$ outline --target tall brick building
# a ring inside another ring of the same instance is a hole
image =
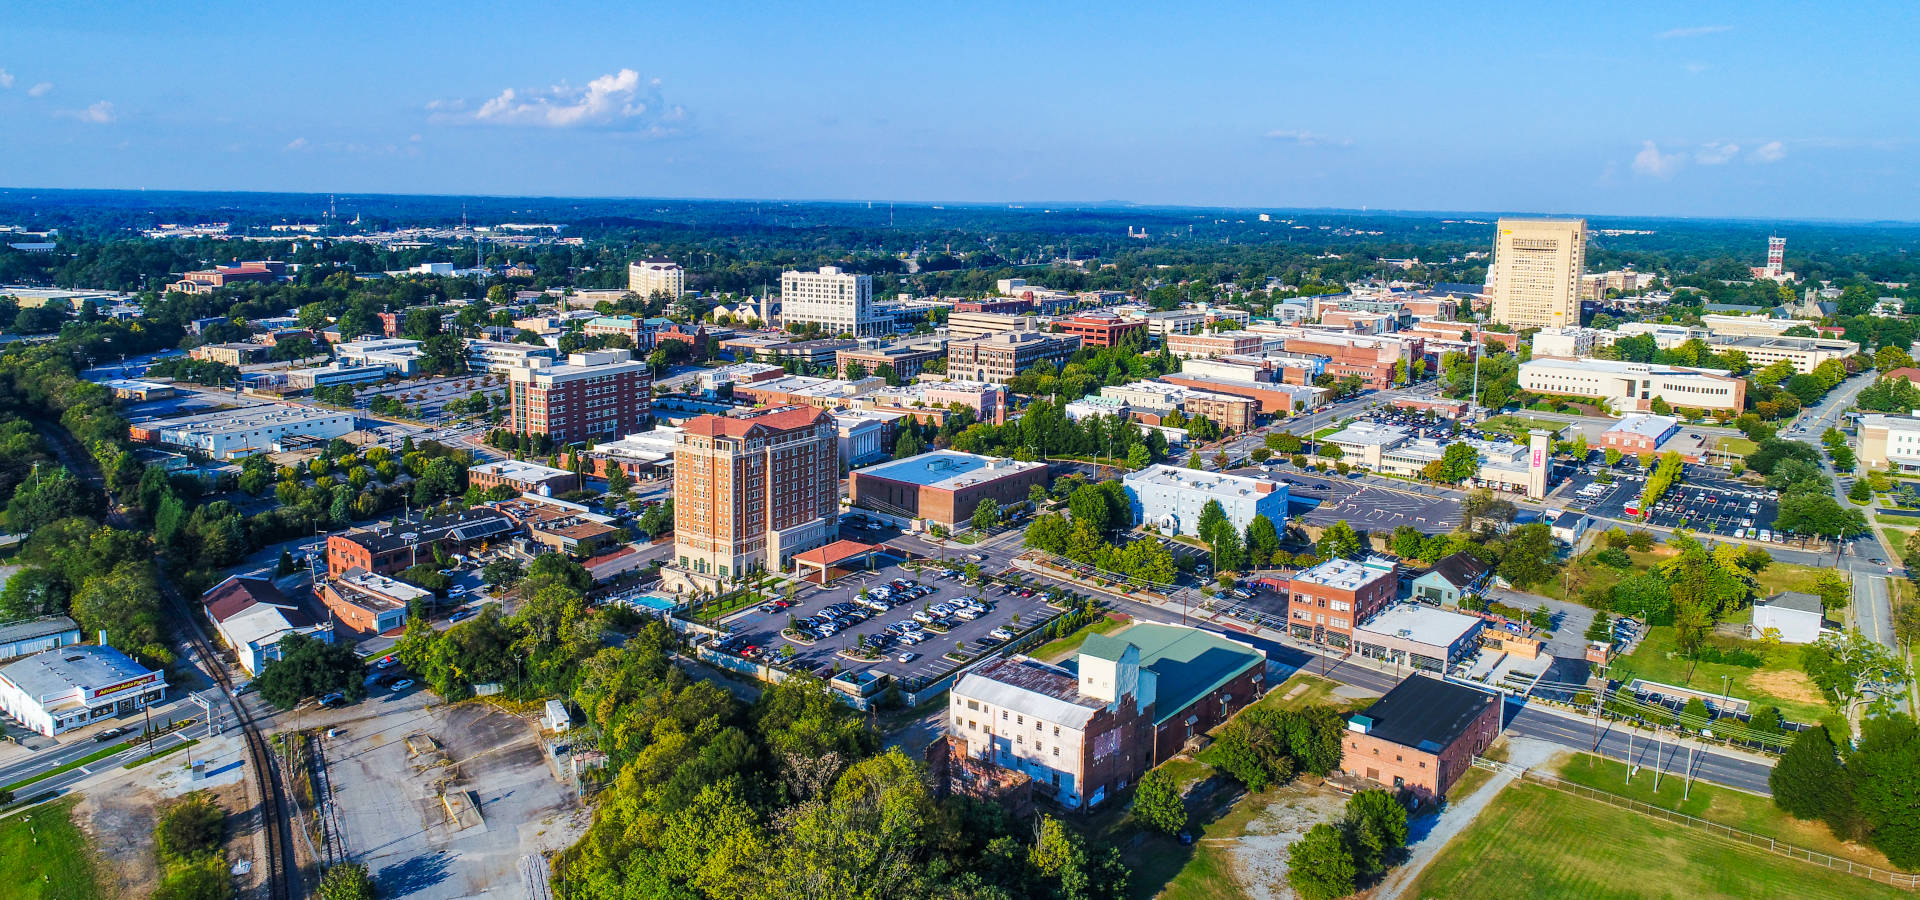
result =
[[[820,546],[833,539],[838,515],[838,474],[837,432],[832,416],[814,407],[790,407],[741,418],[706,415],[685,423],[676,446],[674,467],[675,557],[681,583],[706,588],[718,580],[758,569],[784,568],[793,554]]]
[[[1143,320],[1128,320],[1112,313],[1092,311],[1056,323],[1062,333],[1080,337],[1084,347],[1104,348],[1116,346],[1129,334],[1146,335],[1147,323]]]
[[[651,371],[646,361],[632,359],[627,350],[599,350],[572,354],[565,365],[555,365],[549,360],[535,358],[510,373],[510,430],[525,434],[546,434],[559,444],[592,437],[638,432],[651,417]]]
[[[1380,557],[1371,557],[1362,562],[1346,559],[1331,559],[1295,575],[1291,581],[1289,625],[1295,637],[1343,647],[1350,646],[1355,626],[1369,618],[1390,603],[1397,594],[1398,581],[1393,561]]]

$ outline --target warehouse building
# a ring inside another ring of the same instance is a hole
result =
[[[343,436],[356,429],[356,418],[352,414],[277,404],[222,411],[134,425],[129,430],[134,439],[198,451],[218,460],[228,460],[274,450],[283,438],[301,436],[328,439]]]
[[[67,616],[48,616],[0,624],[0,660],[11,659],[65,646],[81,643],[81,633],[76,622]]]
[[[1256,516],[1264,516],[1280,528],[1286,523],[1289,494],[1285,485],[1264,479],[1161,465],[1153,465],[1127,474],[1122,480],[1136,522],[1152,525],[1168,533],[1198,536],[1198,527],[1203,510],[1209,502],[1217,502],[1236,531],[1243,533]]]

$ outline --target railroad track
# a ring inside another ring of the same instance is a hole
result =
[[[269,900],[293,900],[296,895],[293,886],[297,865],[291,858],[286,801],[273,768],[274,752],[233,688],[231,676],[177,588],[162,580],[162,590],[186,627],[188,637],[227,698],[243,733],[249,762],[260,798],[261,810],[260,823],[265,832]]]

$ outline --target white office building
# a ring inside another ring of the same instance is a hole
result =
[[[354,414],[275,404],[222,411],[133,426],[136,437],[146,436],[158,443],[202,452],[215,459],[228,460],[277,449],[278,442],[288,437],[303,436],[325,439],[344,436],[355,429],[356,419]]]
[[[550,346],[519,343],[478,340],[467,340],[466,345],[469,370],[474,372],[505,373],[532,366],[531,359],[557,360],[557,350]]]
[[[895,320],[876,309],[873,301],[871,276],[844,272],[837,267],[825,266],[814,272],[789,271],[782,274],[781,319],[783,325],[814,324],[829,334],[851,334],[857,337],[891,333]]]
[[[1263,479],[1160,465],[1154,465],[1125,475],[1122,481],[1135,520],[1170,533],[1198,536],[1198,527],[1203,510],[1209,501],[1218,501],[1232,526],[1242,534],[1256,515],[1266,516],[1278,529],[1287,519],[1288,491],[1284,485]]]
[[[393,374],[404,376],[417,375],[421,353],[422,342],[408,339],[368,338],[361,340],[339,344],[334,347],[336,361],[343,367],[381,366]]]
[[[1663,400],[1668,406],[1687,409],[1740,411],[1743,407],[1745,382],[1721,370],[1592,359],[1535,358],[1519,365],[1520,388],[1536,393],[1598,399],[1609,405],[1616,414],[1650,411],[1654,399]],[[1763,366],[1755,359],[1755,368]]]

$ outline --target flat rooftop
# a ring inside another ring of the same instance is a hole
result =
[[[1371,422],[1357,422],[1347,426],[1340,431],[1323,439],[1327,443],[1363,446],[1374,446],[1389,447],[1406,441],[1412,435],[1409,430],[1397,426]]]
[[[237,430],[272,425],[313,421],[323,421],[343,418],[351,420],[355,418],[351,413],[317,409],[299,406],[273,404],[219,411],[159,421],[151,424],[164,429]]]
[[[67,693],[77,688],[89,691],[146,675],[152,672],[112,646],[75,645],[41,652],[24,658],[0,668],[0,676],[34,698],[46,698]]]
[[[1400,603],[1386,609],[1359,627],[1357,632],[1388,637],[1396,637],[1433,646],[1449,646],[1479,626],[1482,621],[1475,617],[1439,609],[1417,603]]]
[[[1645,414],[1635,414],[1623,417],[1618,423],[1608,429],[1608,433],[1617,433],[1644,437],[1657,440],[1678,424],[1678,419],[1674,417]]]
[[[1247,496],[1278,493],[1285,496],[1285,487],[1277,482],[1262,478],[1190,469],[1158,464],[1124,475],[1123,481],[1132,485],[1158,485],[1183,490],[1193,490],[1211,493],[1236,493]]]
[[[1520,365],[1523,370],[1529,367],[1579,370],[1621,375],[1657,375],[1728,376],[1728,370],[1628,362],[1587,357],[1573,358],[1544,357],[1530,360]]]
[[[1394,562],[1380,557],[1370,557],[1366,562],[1342,558],[1327,560],[1295,575],[1292,580],[1296,583],[1304,582],[1343,590],[1354,591],[1377,579],[1394,577]]]
[[[527,461],[507,460],[480,464],[471,467],[470,472],[495,475],[510,480],[531,482],[572,475],[569,471]]]
[[[1024,462],[947,450],[936,450],[857,471],[861,477],[878,478],[926,487],[949,490],[1038,469],[1045,469],[1045,463]]]
[[[1463,734],[1484,709],[1498,701],[1493,694],[1418,674],[1407,678],[1368,708],[1350,719],[1354,726],[1364,724],[1366,733],[1394,743],[1432,753],[1439,753]]]

